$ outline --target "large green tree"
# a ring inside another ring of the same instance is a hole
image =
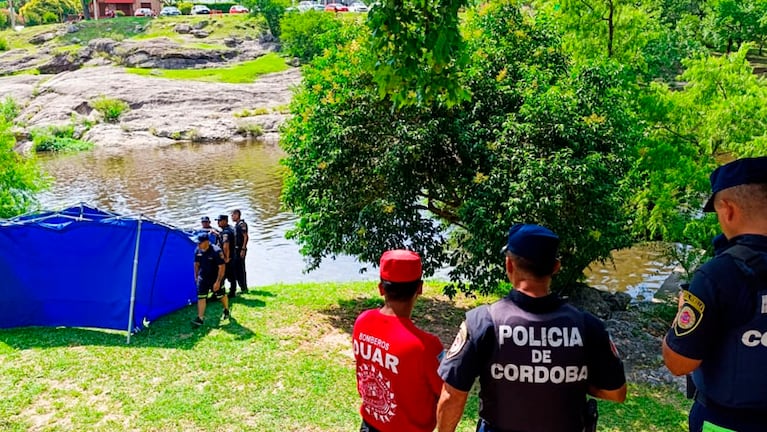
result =
[[[408,247],[423,253],[427,275],[446,263],[452,266],[453,287],[489,290],[503,279],[502,259],[499,254],[508,227],[515,222],[541,223],[561,234],[563,269],[556,282],[559,287],[572,286],[590,262],[608,257],[611,250],[630,245],[621,181],[633,161],[632,145],[640,139],[621,68],[605,62],[573,67],[561,47],[560,37],[547,20],[538,19],[510,1],[488,3],[469,14],[465,34],[467,64],[458,83],[473,97],[450,108],[438,98],[392,110],[393,100],[380,97],[376,81],[378,53],[371,53],[365,37],[327,52],[305,69],[304,80],[292,103],[293,118],[287,123],[282,140],[289,172],[283,201],[300,217],[291,235],[297,239],[312,266],[335,254],[353,254],[365,262],[375,262],[385,248]]]

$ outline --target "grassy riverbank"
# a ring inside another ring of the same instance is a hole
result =
[[[0,384],[5,391],[0,403],[0,430],[7,431],[180,431],[351,431],[358,427],[358,404],[349,335],[357,313],[381,303],[374,283],[327,283],[323,284],[276,285],[261,287],[234,301],[232,323],[218,323],[222,305],[215,303],[208,308],[208,321],[202,329],[193,330],[188,321],[195,314],[192,306],[160,319],[126,345],[124,334],[86,329],[50,328],[0,330]],[[631,384],[627,404],[600,403],[600,431],[682,431],[688,404],[676,391]],[[450,300],[439,294],[439,285],[429,285],[414,314],[416,323],[439,335],[448,346],[465,310],[492,298]],[[477,413],[477,397],[472,397],[459,431],[473,431]]]

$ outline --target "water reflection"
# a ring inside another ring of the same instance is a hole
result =
[[[72,155],[39,157],[43,167],[54,179],[50,189],[39,196],[43,208],[60,208],[83,201],[106,210],[127,214],[142,214],[180,227],[197,228],[201,216],[207,215],[213,218],[219,214],[229,214],[232,209],[239,208],[250,229],[251,240],[246,261],[249,285],[262,285],[282,282],[372,280],[374,275],[358,273],[361,265],[351,257],[338,257],[336,261],[329,260],[316,270],[304,275],[305,264],[295,243],[284,238],[284,233],[295,224],[296,215],[282,210],[279,199],[284,171],[278,160],[284,155],[276,145],[257,143],[241,144],[225,143],[204,145],[190,144],[165,148],[130,150],[97,149],[91,152]]]
[[[587,283],[596,288],[610,292],[625,291],[637,300],[650,300],[676,266],[668,264],[660,249],[657,245],[647,244],[631,248],[612,252],[612,262],[608,261],[604,264],[594,263],[586,270]]]

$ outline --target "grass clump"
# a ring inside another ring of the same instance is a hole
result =
[[[89,142],[74,138],[75,125],[71,124],[64,126],[52,126],[32,129],[30,132],[33,144],[33,149],[37,152],[77,152],[93,149],[93,144]]]
[[[252,83],[260,76],[265,74],[284,71],[288,68],[283,59],[277,53],[269,53],[255,60],[241,63],[230,67],[222,68],[192,69],[182,69],[178,70],[158,69],[127,68],[127,72],[145,76],[153,76],[172,79],[204,81],[209,82],[234,83]]]
[[[98,430],[124,430],[126,425],[137,431],[284,431],[287,424],[290,430],[321,432],[358,430],[360,421],[350,334],[355,318],[362,310],[381,306],[376,281],[349,283],[314,283],[252,287],[249,293],[232,300],[232,321],[218,321],[222,311],[220,302],[209,304],[205,326],[193,330],[188,322],[196,312],[194,305],[158,319],[126,345],[123,333],[77,328],[25,328],[0,330],[0,384],[5,390],[1,406],[3,430],[35,430],[43,420],[46,430],[67,431]],[[606,432],[643,431],[683,431],[689,402],[680,394],[665,387],[630,384],[626,404],[600,402],[599,430]],[[414,323],[438,336],[448,348],[467,309],[496,299],[487,297],[450,299],[440,293],[443,284],[427,283],[414,311]],[[478,402],[475,386],[457,431],[472,432],[476,429]]]
[[[129,105],[125,102],[119,99],[109,98],[105,96],[102,96],[88,103],[90,106],[101,114],[105,122],[116,122],[122,114],[124,112],[130,109]]]
[[[234,116],[239,118],[255,116],[264,115],[269,113],[269,110],[265,108],[255,108],[252,110],[246,109],[242,110],[244,111],[234,113]]]
[[[0,38],[0,51],[7,51],[10,47],[10,45],[8,41],[4,38]]]
[[[263,135],[264,131],[262,126],[258,124],[254,123],[245,123],[247,124],[242,124],[238,126],[238,133],[251,137],[258,137]]]

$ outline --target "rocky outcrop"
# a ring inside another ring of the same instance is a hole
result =
[[[73,57],[67,54],[57,54],[49,61],[37,67],[40,74],[56,74],[67,71],[71,71],[79,69],[82,65],[82,62],[80,58]]]
[[[159,38],[148,41],[136,42],[124,42],[114,48],[114,55],[119,57],[121,64],[130,67],[168,69],[184,69],[208,66],[220,66],[238,56],[239,52],[229,49],[199,49],[183,47],[168,38]]]
[[[174,80],[134,75],[112,66],[84,68],[55,75],[20,75],[0,78],[0,98],[13,97],[23,108],[19,116],[27,129],[42,126],[69,124],[73,114],[98,122],[98,113],[91,110],[88,102],[102,96],[123,100],[131,106],[131,110],[124,113],[116,124],[98,123],[82,137],[101,146],[155,146],[172,144],[180,140],[213,141],[245,140],[247,127],[255,125],[264,131],[266,140],[274,140],[286,116],[275,109],[288,104],[292,96],[291,87],[299,83],[301,77],[298,69],[267,75],[250,84],[229,84]],[[266,114],[241,118],[233,114],[262,107]]]

